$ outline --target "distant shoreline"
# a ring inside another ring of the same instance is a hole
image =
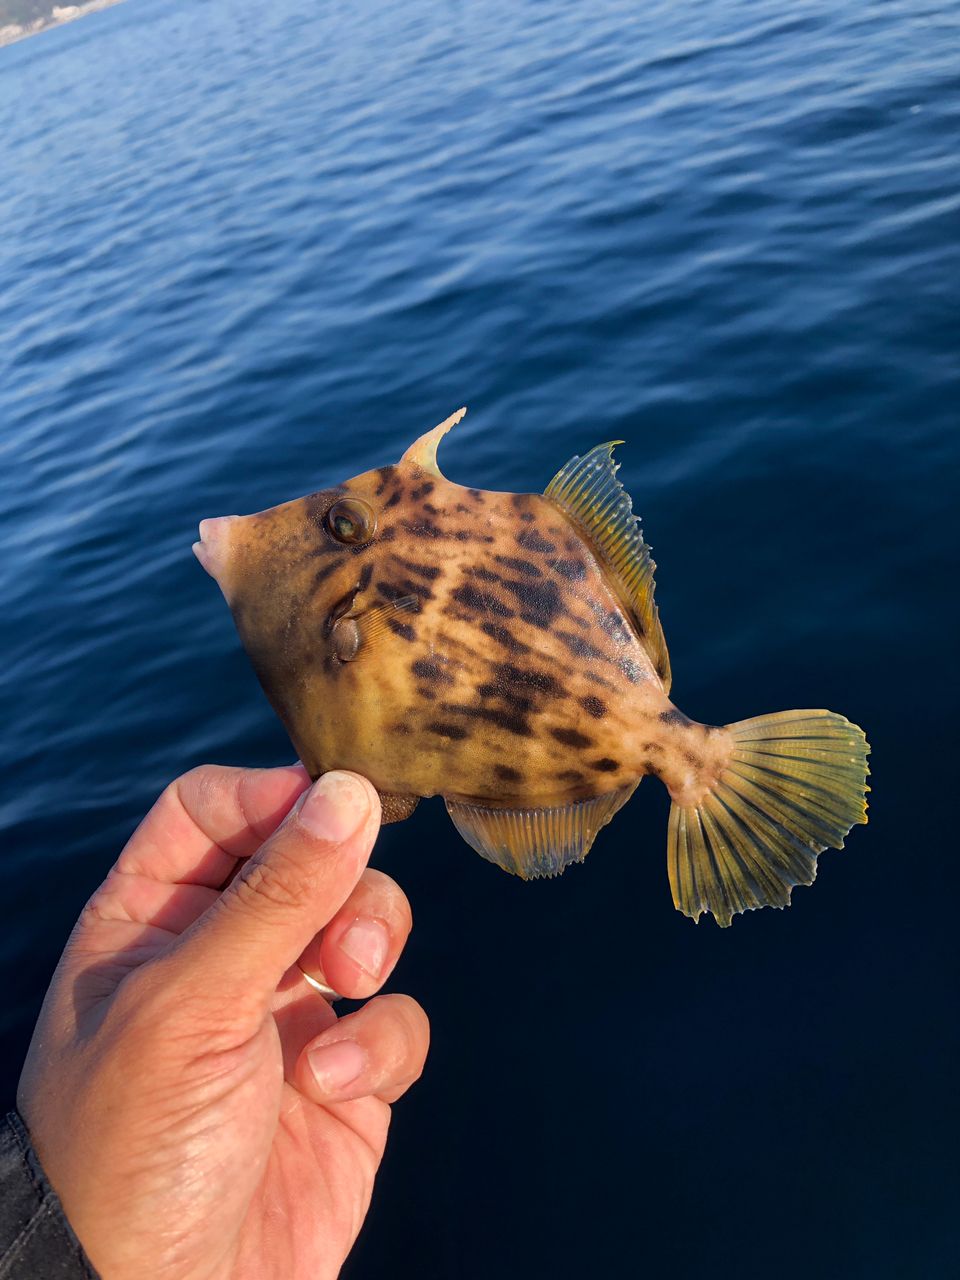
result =
[[[0,26],[0,48],[54,27],[73,21],[89,13],[104,9],[121,2],[121,0],[86,0],[86,2],[73,5],[53,5],[49,14],[45,17],[39,17],[28,23],[21,24],[11,23]]]

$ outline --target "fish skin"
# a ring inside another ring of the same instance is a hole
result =
[[[789,905],[794,887],[814,882],[819,852],[843,846],[853,825],[867,822],[868,741],[860,726],[825,708],[774,712],[716,727],[693,722],[669,701],[670,662],[654,598],[653,564],[627,494],[617,480],[612,441],[568,461],[541,495],[492,493],[446,481],[436,464],[437,443],[464,414],[463,409],[415,442],[398,463],[253,516],[204,521],[194,551],[224,591],[254,668],[312,777],[335,767],[364,773],[380,792],[383,822],[408,818],[421,796],[442,795],[459,834],[483,857],[525,880],[555,874],[586,856],[599,830],[626,802],[645,773],[661,778],[672,798],[667,834],[667,874],[675,907],[695,922],[708,913],[724,928],[741,912]]]
[[[399,463],[369,471],[333,488],[231,522],[228,553],[215,572],[260,681],[312,778],[331,768],[356,770],[391,798],[390,816],[406,817],[416,798],[436,795],[510,808],[559,807],[623,787],[649,772],[662,779],[676,802],[695,803],[721,773],[732,749],[727,731],[697,724],[676,710],[606,570],[579,529],[560,508],[542,495],[484,491],[450,482],[435,469],[436,431],[416,442]],[[344,546],[329,531],[325,520],[333,504],[347,497],[367,504],[376,515],[376,533],[365,545]],[[381,610],[380,624],[369,640],[364,637],[364,620]],[[342,627],[348,623],[359,628],[359,644],[344,643]],[[384,606],[415,600],[383,621]]]

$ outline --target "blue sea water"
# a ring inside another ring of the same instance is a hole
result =
[[[957,1266],[956,681],[960,225],[960,10],[956,3],[738,0],[342,3],[135,0],[0,51],[0,827],[5,886],[1,939],[4,1098],[10,1101],[37,1006],[70,924],[140,816],[170,777],[205,759],[265,765],[292,755],[239,647],[226,607],[189,552],[200,517],[261,508],[397,458],[412,438],[466,401],[471,412],[443,447],[450,478],[488,488],[539,490],[570,455],[611,437],[658,563],[658,591],[680,707],[713,723],[792,706],[831,706],[865,726],[874,748],[871,824],[822,857],[817,885],[796,891],[791,911],[751,913],[725,932],[674,913],[665,877],[666,794],[650,780],[598,841],[586,864],[556,881],[522,885],[473,856],[435,801],[383,835],[375,860],[407,889],[418,923],[392,987],[416,994],[432,1016],[434,1043],[426,1076],[399,1108],[371,1216],[346,1275],[431,1277],[938,1278]]]

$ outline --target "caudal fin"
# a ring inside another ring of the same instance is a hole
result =
[[[730,761],[714,787],[696,807],[671,806],[668,836],[668,871],[675,907],[696,921],[705,912],[711,912],[721,926],[728,926],[736,913],[765,906],[788,907],[793,886],[814,882],[818,854],[827,847],[841,848],[852,825],[867,822],[865,796],[869,745],[862,730],[837,714],[823,710],[795,710],[741,721],[726,727],[735,742]]]

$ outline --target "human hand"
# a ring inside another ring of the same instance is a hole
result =
[[[204,766],[173,782],[151,810],[80,917],[50,985],[21,1078],[17,1102],[42,1164],[86,1253],[104,1280],[292,1280],[336,1276],[363,1222],[387,1133],[391,1104],[420,1075],[428,1045],[428,1020],[419,1005],[404,995],[382,995],[340,1019],[303,977],[295,961],[351,999],[372,996],[393,968],[411,929],[410,905],[391,878],[365,867],[379,827],[379,799],[372,785],[353,774],[329,773],[312,786],[301,767],[253,771]]]

